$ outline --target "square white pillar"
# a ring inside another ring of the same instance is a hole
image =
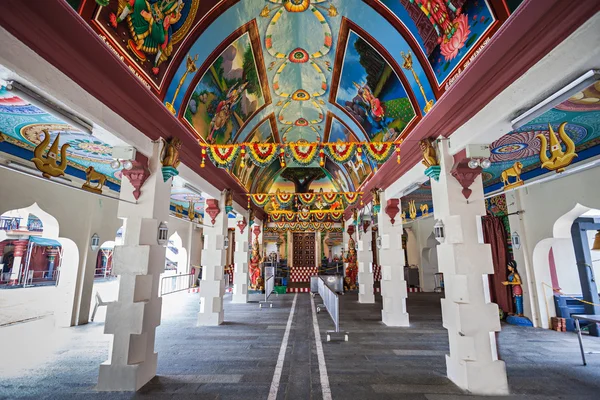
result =
[[[224,267],[226,260],[225,238],[227,237],[228,223],[228,214],[225,209],[225,191],[220,197],[218,205],[220,212],[216,217],[213,226],[205,226],[204,231],[205,238],[203,252],[203,264],[202,279],[200,282],[200,310],[197,317],[197,326],[214,326],[219,325],[224,321],[223,302],[223,298],[225,290],[224,273]],[[208,214],[205,219],[205,223],[210,223]]]
[[[390,218],[384,211],[387,203],[387,199],[385,193],[381,193],[380,198],[382,210],[378,217],[378,228],[381,244],[379,255],[381,267],[381,292],[383,305],[382,310],[382,321],[389,326],[409,326],[409,315],[406,309],[407,291],[407,287],[404,275],[405,256],[402,246],[402,235],[403,231],[402,220],[399,213],[396,217],[393,225]],[[397,208],[401,209],[401,204],[399,203]]]
[[[374,282],[373,275],[373,268],[372,264],[373,260],[372,253],[372,234],[371,227],[370,225],[366,232],[360,232],[360,237],[358,241],[358,250],[357,257],[358,263],[359,299],[359,303],[374,303],[375,299],[373,286]],[[362,229],[359,225],[356,230]],[[357,236],[359,235],[357,231]]]
[[[248,223],[242,234],[239,227],[235,227],[235,245],[234,262],[235,266],[234,273],[234,285],[232,299],[233,303],[248,303],[248,275],[249,251],[249,241],[251,233],[251,229]]]
[[[476,177],[470,188],[472,192],[467,201],[462,192],[462,185],[450,174],[455,160],[449,153],[447,141],[442,141],[440,145],[441,161],[441,174],[438,182],[431,180],[435,218],[443,221],[445,229],[445,241],[438,246],[438,260],[440,272],[444,274],[445,297],[442,301],[443,326],[448,330],[450,353],[446,356],[447,372],[448,377],[461,388],[475,394],[486,395],[504,395],[509,393],[504,361],[498,360],[495,332],[501,330],[497,304],[490,302],[487,274],[494,272],[489,245],[483,243],[481,232],[481,216],[485,214],[485,209],[481,176]]]
[[[136,391],[156,375],[157,355],[154,351],[155,331],[161,320],[162,299],[158,297],[160,274],[164,271],[166,247],[158,244],[158,228],[160,223],[168,221],[170,194],[170,182],[163,181],[159,156],[160,143],[155,143],[153,154],[149,161],[150,176],[142,187],[141,194],[136,204],[132,194],[133,188],[125,177],[122,182],[121,197],[129,201],[119,203],[118,216],[124,220],[123,245],[115,246],[113,257],[113,270],[119,277],[118,301],[108,304],[104,333],[113,335],[109,352],[109,359],[100,366],[97,390],[105,391]]]

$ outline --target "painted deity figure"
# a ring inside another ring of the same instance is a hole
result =
[[[394,132],[389,132],[388,126],[391,120],[386,114],[384,106],[378,98],[372,92],[368,85],[361,86],[354,82],[355,87],[358,89],[357,97],[354,101],[355,104],[364,110],[368,122],[376,129],[387,132],[386,136]],[[385,141],[388,138],[384,138]]]
[[[522,282],[519,274],[517,268],[517,264],[513,259],[507,263],[507,267],[509,272],[508,280],[501,283],[506,286],[509,285],[512,287],[512,294],[514,298],[516,313],[519,316],[523,316],[523,291],[521,286]]]
[[[210,132],[207,141],[211,144],[214,140],[214,133],[225,126],[225,125],[229,120],[233,109],[237,103],[241,100],[241,96],[248,86],[248,82],[243,82],[239,87],[237,83],[232,86],[227,93],[226,98],[218,103],[215,114],[210,123]]]
[[[344,291],[352,290],[356,290],[357,277],[358,273],[357,262],[357,257],[355,247],[355,243],[352,237],[350,237],[348,244],[349,249],[347,254],[343,261],[349,265],[346,268],[344,282]]]
[[[251,289],[256,290],[263,290],[262,284],[261,269],[260,265],[263,260],[260,254],[260,250],[258,240],[255,238],[252,249],[250,260],[250,266],[249,270],[251,286]]]
[[[173,47],[171,32],[171,26],[177,23],[181,18],[184,5],[183,0],[158,0],[152,3],[145,0],[119,0],[118,9],[118,15],[110,14],[110,23],[115,29],[122,20],[126,20],[132,38],[128,42],[128,46],[138,59],[146,62],[146,54],[155,55],[152,71],[156,76],[159,71],[159,65],[170,57]]]

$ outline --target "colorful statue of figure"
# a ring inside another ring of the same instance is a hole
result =
[[[357,257],[355,247],[355,243],[352,237],[350,237],[348,244],[349,249],[346,257],[344,257],[343,261],[348,264],[345,271],[344,288],[345,291],[352,290],[356,290],[356,286],[358,270],[357,265]]]
[[[501,283],[504,285],[511,285],[516,309],[516,314],[519,316],[523,316],[523,300],[522,296],[523,294],[522,285],[521,287],[522,282],[519,274],[517,268],[517,264],[513,259],[507,263],[507,267],[509,271],[508,280]]]
[[[159,71],[159,65],[170,57],[173,49],[171,34],[171,26],[177,23],[182,16],[181,12],[184,6],[183,0],[159,0],[152,3],[145,0],[119,0],[118,7],[118,15],[111,14],[109,18],[112,26],[116,28],[119,23],[126,19],[131,38],[128,42],[128,46],[138,59],[146,62],[146,54],[155,55],[152,71],[156,76]]]
[[[257,239],[255,238],[252,249],[250,261],[250,266],[249,270],[251,286],[251,289],[256,290],[263,290],[261,269],[260,265],[263,260],[260,254],[260,249],[259,244]]]

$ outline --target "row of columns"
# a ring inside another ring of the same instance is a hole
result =
[[[104,333],[113,335],[109,351],[109,359],[100,366],[97,389],[103,391],[136,391],[156,375],[157,363],[157,354],[154,350],[156,328],[161,322],[162,299],[158,295],[160,275],[164,270],[166,248],[159,243],[160,227],[168,221],[171,189],[170,180],[164,182],[161,170],[160,153],[160,144],[155,142],[152,156],[148,161],[149,174],[137,199],[133,197],[134,189],[129,178],[122,180],[121,197],[123,201],[119,203],[118,215],[124,222],[123,244],[115,247],[113,255],[113,271],[119,278],[118,300],[108,305]],[[200,303],[196,321],[199,326],[216,325],[223,323],[224,269],[226,254],[226,239],[228,231],[228,213],[226,209],[226,195],[224,191],[219,199],[209,199],[212,213],[205,216],[205,221],[212,220],[212,226],[205,222],[202,258],[203,270],[200,285]],[[233,301],[243,303],[248,301],[248,253],[250,230],[250,226],[243,232],[236,228],[236,250],[234,256],[235,266],[234,279],[235,283]]]
[[[459,181],[453,156],[449,152],[447,141],[441,141],[439,150],[441,171],[438,181],[431,179],[435,218],[442,221],[445,228],[445,239],[438,247],[439,270],[444,274],[445,296],[441,301],[443,325],[448,331],[450,352],[446,357],[447,375],[456,384],[463,389],[473,393],[492,395],[509,394],[504,362],[498,359],[495,331],[501,331],[497,304],[490,302],[487,274],[494,273],[491,251],[488,244],[484,244],[481,229],[481,216],[486,215],[482,180],[479,171],[468,171],[470,187]],[[407,287],[404,275],[405,256],[402,246],[403,229],[400,216],[393,223],[390,217],[380,213],[378,220],[378,228],[380,237],[381,291],[383,305],[382,310],[382,321],[389,326],[409,326],[409,315],[406,307]],[[359,303],[374,303],[372,265],[371,234],[370,227],[358,239]],[[395,208],[395,213],[402,209],[399,199],[387,199],[382,192],[381,203]],[[344,242],[348,244],[348,234],[344,232]]]

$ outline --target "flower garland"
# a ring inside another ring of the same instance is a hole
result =
[[[292,193],[283,192],[277,191],[276,195],[275,193],[275,198],[278,203],[282,206],[286,206],[290,204],[292,202],[294,197]]]
[[[314,216],[317,221],[324,221],[326,218],[328,214],[323,212],[317,212],[313,214],[315,215]]]
[[[402,142],[335,142],[327,143],[302,141],[286,143],[241,143],[221,145],[217,144],[209,144],[199,141],[201,149],[201,167],[204,167],[207,154],[215,165],[222,168],[231,166],[235,158],[241,154],[242,160],[241,165],[243,169],[246,165],[245,160],[247,156],[257,167],[267,167],[278,157],[281,167],[285,167],[287,157],[292,157],[299,165],[310,165],[319,155],[319,165],[323,167],[325,163],[325,155],[329,156],[335,163],[342,164],[349,161],[355,156],[359,166],[363,161],[363,150],[366,150],[368,158],[378,164],[384,164],[396,150],[398,164],[400,160],[400,146]]]
[[[358,199],[360,194],[357,192],[346,192],[341,194],[344,200],[348,205],[352,205],[357,202]]]
[[[240,150],[240,146],[231,144],[229,145],[214,145],[210,146],[209,156],[214,164],[222,168],[226,168],[230,166]]]
[[[313,162],[314,159],[317,154],[319,147],[319,142],[308,143],[310,142],[292,142],[288,144],[292,156],[297,163],[301,165],[308,165]]]
[[[338,193],[332,192],[323,192],[325,193],[321,193],[321,199],[326,203],[330,205],[337,201],[338,197]]]
[[[255,165],[259,167],[266,167],[277,157],[277,152],[278,144],[274,143],[259,143],[255,142],[248,145],[250,158]]]
[[[385,163],[393,153],[394,147],[394,142],[370,142],[366,144],[366,152],[368,157],[373,161],[379,164]]]
[[[346,162],[350,160],[354,154],[356,149],[356,142],[336,142],[334,143],[326,143],[325,148],[329,156],[336,162],[341,164]]]
[[[304,204],[309,206],[313,204],[317,198],[316,193],[301,193],[296,195],[297,198]]]
[[[340,227],[334,226],[332,222],[275,222],[273,226],[269,226],[264,228],[264,232],[284,232],[290,230],[300,231],[307,230],[323,231],[332,232],[342,233],[343,229]]]
[[[270,199],[270,195],[268,194],[252,194],[248,195],[252,200],[254,204],[260,207],[262,207],[266,205]]]
[[[279,222],[283,221],[292,222],[310,222],[314,221],[321,222],[328,220],[331,222],[339,222],[343,221],[343,211],[313,210],[311,211],[301,211],[297,212],[289,211],[274,211],[269,213],[269,220],[272,222]]]

